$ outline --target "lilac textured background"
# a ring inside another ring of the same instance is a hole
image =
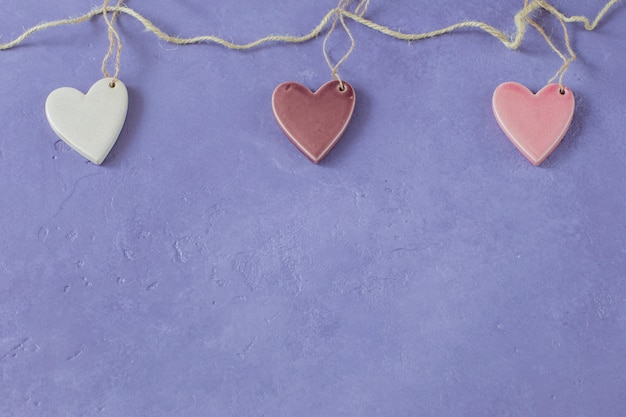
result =
[[[273,45],[250,52],[234,52],[215,46],[176,47],[160,42],[128,16],[119,19],[124,45],[121,77],[130,90],[129,115],[121,137],[103,167],[93,166],[58,141],[46,122],[43,107],[48,92],[66,85],[86,91],[97,79],[107,42],[102,19],[39,33],[15,50],[0,52],[0,193],[0,416],[622,416],[626,407],[626,207],[625,156],[626,9],[620,4],[594,33],[571,26],[574,45],[580,56],[565,78],[577,97],[575,120],[563,143],[539,169],[527,162],[499,130],[489,104],[496,85],[512,79],[538,91],[561,64],[537,33],[531,31],[521,50],[513,53],[484,33],[468,31],[408,45],[352,24],[358,47],[340,72],[358,93],[355,117],[344,138],[320,166],[313,165],[290,144],[273,120],[269,98],[276,84],[293,79],[315,89],[330,79],[318,39],[303,45]],[[127,2],[173,35],[217,34],[243,42],[271,33],[306,33],[317,23],[336,1],[241,0],[237,1]],[[368,17],[406,32],[430,30],[465,19],[478,19],[513,31],[512,17],[523,1],[451,1],[374,0]],[[80,0],[0,2],[0,32],[6,41],[34,23],[84,13],[99,4]],[[567,14],[595,15],[603,1],[554,1]],[[346,48],[345,36],[338,32],[331,43],[335,58]],[[539,18],[561,42],[558,24],[544,14]]]

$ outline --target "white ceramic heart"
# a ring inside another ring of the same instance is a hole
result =
[[[86,95],[76,89],[65,87],[54,90],[47,98],[45,108],[47,119],[54,132],[66,143],[84,157],[98,165],[102,163],[114,145],[120,133],[126,118],[128,106],[128,94],[125,85],[119,80],[115,80],[115,87],[110,86],[114,79],[104,78],[95,83],[90,89]]]

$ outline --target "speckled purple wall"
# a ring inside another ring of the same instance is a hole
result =
[[[626,406],[626,205],[625,156],[626,11],[621,3],[593,33],[569,25],[578,58],[564,80],[578,98],[573,125],[560,147],[537,169],[524,159],[499,129],[491,110],[491,94],[502,81],[518,81],[536,91],[555,73],[561,62],[536,32],[530,32],[520,51],[509,51],[488,35],[472,30],[409,45],[351,23],[357,48],[340,72],[357,92],[355,115],[341,142],[319,166],[312,164],[288,141],[274,121],[270,102],[273,89],[283,81],[298,81],[314,89],[329,80],[320,38],[299,46],[272,45],[250,52],[234,52],[215,46],[175,47],[159,41],[132,19],[122,15],[119,25],[124,45],[121,77],[129,89],[129,116],[118,142],[103,166],[92,165],[58,141],[43,115],[46,96],[56,87],[69,86],[85,91],[97,80],[107,41],[102,19],[36,34],[19,48],[0,52],[0,416],[477,416],[623,417]],[[315,26],[336,1],[136,1],[127,2],[171,34],[216,34],[244,42],[272,33],[303,34]],[[480,19],[513,33],[513,17],[523,2],[378,0],[372,2],[368,18],[404,31],[427,31],[466,19]],[[40,21],[78,15],[99,4],[80,0],[0,2],[0,33],[4,42]],[[566,14],[595,15],[603,2],[554,0]],[[536,16],[562,47],[561,28],[547,15]],[[335,59],[348,44],[340,30],[330,39]]]

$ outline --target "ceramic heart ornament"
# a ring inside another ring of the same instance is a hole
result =
[[[95,83],[90,89],[86,95],[76,89],[65,87],[53,91],[46,100],[45,109],[48,122],[56,134],[72,148],[84,157],[96,164],[100,165],[107,156],[118,138],[126,118],[128,106],[128,95],[126,87],[121,81],[110,78],[104,78]]]
[[[518,149],[533,165],[538,166],[550,155],[559,144],[565,135],[572,121],[575,107],[575,100],[572,91],[565,86],[562,91],[558,84],[550,84],[541,89],[538,93],[534,94],[523,85],[513,82],[506,82],[497,87],[494,93],[492,103],[494,113],[498,123],[506,135]]]
[[[355,107],[355,93],[352,87],[346,82],[342,82],[343,90],[339,81],[329,81],[314,93],[301,84],[294,82],[281,83],[273,92],[272,103],[274,115],[281,129],[293,144],[306,156],[313,162],[317,164],[327,155],[338,142],[348,126]]]

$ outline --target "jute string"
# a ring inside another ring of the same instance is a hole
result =
[[[115,28],[114,25],[119,13],[123,0],[119,0],[114,10],[111,18],[108,17],[109,3],[110,0],[105,0],[102,9],[103,17],[108,27],[109,48],[102,63],[102,72],[106,78],[112,77],[110,85],[113,89],[120,73],[120,67],[122,44],[119,34]],[[115,71],[113,76],[111,77],[107,69],[109,60],[114,52],[114,49],[116,54],[115,63]]]
[[[340,88],[343,92],[344,88],[343,82],[339,76],[338,71],[341,65],[345,62],[355,49],[355,40],[345,20],[345,13],[352,2],[352,0],[341,0],[335,10],[335,15],[331,26],[323,41],[323,51],[325,59],[331,71],[331,77],[339,81]],[[338,62],[333,65],[327,49],[327,44],[330,37],[336,28],[338,21],[340,21],[350,40],[350,48]],[[359,17],[363,17],[367,10],[369,5],[369,0],[362,0],[357,6],[354,13]]]
[[[555,53],[563,60],[563,64],[557,72],[548,82],[549,84],[558,78],[561,93],[564,93],[563,78],[571,63],[577,58],[575,53],[572,48],[568,30],[566,24],[562,18],[557,17],[562,27],[564,34],[564,40],[569,56],[567,56],[559,49],[557,47],[542,27],[529,16],[526,16],[526,20],[532,27],[536,29]],[[525,6],[527,6],[528,0],[525,0]],[[541,4],[545,1],[539,0]]]
[[[235,43],[216,36],[206,35],[191,37],[172,36],[162,31],[152,22],[133,9],[121,5],[121,1],[117,6],[103,6],[78,17],[42,23],[29,28],[16,38],[6,43],[0,43],[0,51],[16,47],[29,37],[38,32],[60,26],[81,23],[101,14],[111,13],[128,15],[141,23],[145,29],[164,41],[175,45],[186,45],[204,43],[212,43],[236,50],[245,50],[255,48],[269,42],[298,43],[306,42],[320,35],[331,22],[336,26],[338,20],[351,36],[345,22],[346,17],[373,30],[399,40],[410,41],[418,41],[443,35],[462,29],[479,29],[496,38],[507,48],[514,50],[519,48],[526,34],[528,25],[539,30],[550,46],[564,60],[564,64],[553,79],[561,80],[568,66],[576,57],[572,49],[566,27],[566,23],[582,23],[587,31],[594,30],[611,9],[618,4],[621,0],[609,0],[592,21],[587,16],[566,16],[546,0],[525,0],[524,7],[513,18],[517,30],[512,36],[484,22],[476,21],[464,21],[439,29],[422,33],[403,33],[372,21],[364,17],[369,1],[361,1],[353,13],[346,9],[353,0],[342,0],[337,8],[330,10],[316,27],[307,34],[301,36],[281,35],[271,35],[246,43]],[[545,10],[554,16],[565,29],[566,45],[570,57],[566,56],[556,48],[544,30],[530,16],[539,9]],[[338,68],[347,58],[354,48],[353,43],[351,49],[338,64],[328,64],[336,77]],[[121,47],[121,42],[117,43],[118,52]],[[109,31],[114,24],[110,20]],[[117,33],[113,28],[113,38]]]

